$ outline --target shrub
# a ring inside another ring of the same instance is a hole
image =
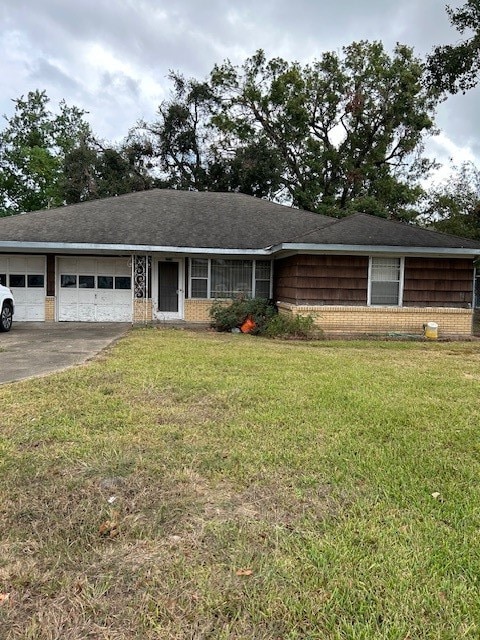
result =
[[[277,314],[272,317],[265,328],[264,335],[271,338],[277,337],[288,338],[290,337],[303,339],[312,338],[315,334],[319,337],[324,334],[319,329],[315,329],[314,320],[311,316],[290,316]]]
[[[210,309],[210,315],[212,319],[211,325],[218,331],[229,331],[232,329],[240,327],[243,322],[250,316],[256,324],[255,328],[251,333],[258,334],[263,333],[268,322],[277,313],[275,308],[268,300],[261,298],[240,298],[227,305],[219,301],[215,302]]]
[[[255,323],[255,327],[250,333],[260,335],[272,338],[278,337],[285,338],[303,338],[322,337],[322,332],[314,327],[314,319],[310,316],[288,316],[279,314],[275,306],[265,299],[256,298],[252,299],[243,298],[226,305],[218,300],[211,306],[210,315],[212,319],[211,325],[218,331],[230,331],[241,326],[248,317],[252,318]]]

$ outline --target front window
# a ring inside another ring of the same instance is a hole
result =
[[[235,260],[213,259],[211,262],[211,298],[233,298],[239,295],[248,297],[252,297],[252,260]]]
[[[267,260],[219,259],[191,258],[190,263],[189,289],[191,298],[234,298],[240,295],[248,297],[258,297],[269,298],[271,286],[271,262]]]
[[[208,283],[209,261],[208,259],[190,259],[190,282],[191,298],[208,298]]]
[[[402,280],[403,262],[401,258],[377,258],[372,257],[370,261],[370,279],[369,300],[371,305],[399,306],[401,303],[401,286]]]

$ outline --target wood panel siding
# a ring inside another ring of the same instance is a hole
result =
[[[296,255],[275,261],[275,271],[274,300],[297,305],[324,305],[367,306],[368,275],[368,256]],[[403,307],[450,307],[469,308],[473,302],[473,265],[471,260],[462,258],[421,258],[405,257]]]
[[[471,307],[473,300],[473,265],[470,259],[418,258],[410,258],[406,257],[405,262],[403,306],[410,307],[424,306],[429,307]]]
[[[367,299],[368,273],[368,258],[364,256],[296,255],[288,258],[277,260],[274,267],[275,280],[274,295],[275,300],[294,304],[327,305],[348,305],[359,306],[366,305]]]

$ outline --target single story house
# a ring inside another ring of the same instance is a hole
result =
[[[327,333],[412,332],[421,334],[424,323],[437,322],[441,334],[471,335],[474,301],[475,262],[480,256],[480,242],[436,232],[359,213],[337,219],[287,207],[241,194],[178,191],[157,189],[0,219],[0,282],[9,285],[16,298],[16,321],[45,321],[132,322],[180,320],[206,323],[213,299],[231,299],[240,294],[273,298],[282,313],[312,315]]]

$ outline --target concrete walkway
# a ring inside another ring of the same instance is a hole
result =
[[[82,363],[91,358],[127,332],[131,325],[126,323],[78,323],[74,322],[60,323],[14,322],[10,333],[0,333],[0,383],[10,382],[31,377],[43,375]]]

